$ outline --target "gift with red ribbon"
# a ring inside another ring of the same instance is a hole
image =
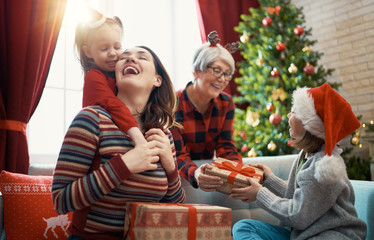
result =
[[[202,239],[231,239],[232,212],[231,208],[202,204],[187,204],[165,203],[131,202],[126,204],[125,232],[125,239],[130,240],[148,240],[171,239],[191,240]]]
[[[230,194],[232,188],[238,188],[250,186],[247,180],[248,177],[252,178],[258,182],[262,184],[264,172],[261,169],[244,164],[236,162],[222,158],[217,158],[213,163],[213,169],[206,169],[205,172],[206,174],[214,176],[218,176],[222,179],[224,183],[221,187],[217,188],[217,191],[227,194]]]

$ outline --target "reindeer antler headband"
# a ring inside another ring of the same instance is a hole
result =
[[[221,40],[219,37],[217,32],[215,31],[213,31],[209,33],[207,37],[211,47],[216,47],[217,45]],[[238,41],[236,42],[226,44],[224,48],[225,48],[231,53],[232,53],[236,52],[239,48],[239,43]]]

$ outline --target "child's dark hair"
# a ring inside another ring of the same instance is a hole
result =
[[[75,47],[78,55],[77,57],[81,64],[81,67],[85,74],[93,68],[97,67],[96,66],[92,58],[88,58],[85,54],[84,50],[83,49],[84,45],[88,45],[91,42],[93,34],[99,29],[104,26],[118,26],[120,31],[121,36],[122,38],[123,31],[123,27],[122,22],[119,17],[114,16],[116,17],[110,18],[106,18],[105,22],[97,27],[93,28],[88,24],[86,22],[82,22],[78,23],[78,24],[75,31]]]
[[[292,140],[290,141],[291,145],[297,149],[301,150],[301,149],[308,153],[315,153],[319,151],[325,142],[324,140],[313,135],[308,131],[307,130],[302,139],[298,140]]]

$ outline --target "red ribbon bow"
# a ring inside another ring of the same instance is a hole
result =
[[[279,11],[281,10],[281,6],[276,6],[275,8],[271,7],[268,7],[267,12],[268,10],[269,14],[272,14],[270,15],[274,14],[275,11],[276,15],[279,15]]]
[[[231,173],[229,174],[227,182],[231,184],[234,184],[234,181],[237,174],[239,173],[243,175],[248,177],[252,177],[257,176],[261,178],[262,177],[261,175],[256,173],[255,169],[251,167],[244,167],[244,164],[240,163],[239,163],[235,166],[233,163],[226,161],[221,162],[223,163],[213,162],[218,168],[231,171]]]

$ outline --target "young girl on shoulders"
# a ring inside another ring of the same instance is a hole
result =
[[[313,88],[300,88],[294,91],[292,112],[288,114],[290,129],[290,136],[294,139],[292,143],[297,148],[302,150],[293,165],[287,182],[275,176],[269,167],[262,164],[255,164],[254,166],[264,169],[265,179],[263,186],[248,178],[251,186],[245,188],[233,189],[231,197],[247,202],[256,201],[258,205],[276,217],[280,220],[280,226],[276,226],[255,220],[245,219],[238,222],[233,226],[233,235],[235,240],[241,239],[297,239],[360,240],[366,238],[366,223],[358,218],[354,205],[355,197],[352,185],[347,176],[345,164],[340,155],[342,151],[337,145],[339,141],[348,136],[355,130],[361,126],[353,112],[349,103],[327,84]]]
[[[141,131],[139,130],[137,122],[127,106],[116,97],[117,90],[115,76],[114,72],[116,64],[122,52],[122,46],[121,42],[122,38],[123,30],[122,22],[118,17],[108,18],[95,10],[91,9],[93,20],[89,22],[83,22],[79,23],[76,29],[75,39],[75,43],[81,65],[85,75],[84,80],[83,95],[83,99],[82,103],[83,107],[94,105],[100,105],[110,113],[116,124],[124,133],[128,134],[135,144],[147,143]],[[137,74],[135,70],[129,69],[126,71],[133,71],[132,74]]]

